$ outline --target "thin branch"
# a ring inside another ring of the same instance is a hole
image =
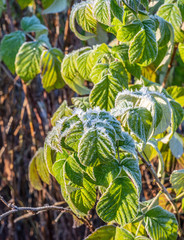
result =
[[[169,64],[168,67],[166,74],[163,81],[162,85],[165,89],[167,81],[171,70],[173,66],[174,59],[178,48],[178,44],[175,44],[171,59]]]
[[[181,228],[180,217],[178,209],[176,204],[174,200],[169,193],[165,187],[161,182],[158,177],[151,163],[147,161],[139,151],[137,151],[138,156],[139,156],[144,164],[149,170],[154,178],[156,182],[156,183],[161,190],[166,196],[168,200],[172,206],[175,214],[176,214],[178,222],[179,229],[178,232],[180,236],[184,235],[184,234]]]
[[[9,203],[0,195],[0,201],[1,201],[9,208],[11,208],[12,209],[6,212],[1,215],[0,216],[0,221],[1,221],[5,218],[12,214],[20,212],[28,212],[28,214],[24,214],[23,216],[16,219],[15,220],[16,222],[24,218],[27,218],[32,216],[33,215],[41,213],[45,211],[52,210],[59,211],[65,213],[69,213],[73,215],[78,219],[84,223],[89,229],[91,232],[94,231],[93,226],[88,219],[81,218],[74,213],[71,209],[62,207],[61,206],[51,205],[44,206],[40,207],[19,207],[13,204]]]
[[[183,230],[181,229],[181,225],[179,212],[176,204],[174,200],[168,192],[164,185],[162,184],[155,171],[151,163],[147,161],[139,151],[137,151],[138,156],[139,156],[144,164],[149,170],[154,178],[156,182],[156,183],[161,190],[163,192],[170,203],[174,210],[175,215],[176,214],[178,222],[178,232],[179,236],[184,236]]]

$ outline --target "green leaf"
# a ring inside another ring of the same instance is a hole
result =
[[[90,108],[89,97],[75,97],[71,99],[72,101],[72,102],[76,108],[79,108],[83,110],[84,111],[88,111],[86,110]]]
[[[166,46],[171,39],[172,36],[171,25],[166,21],[162,18],[158,16],[156,16],[157,21],[158,19],[159,24],[159,28],[157,30],[157,39],[159,47],[163,47]]]
[[[89,33],[91,33],[96,34],[97,28],[97,22],[94,18],[93,13],[92,4],[88,3],[84,4],[81,3],[80,7],[77,12],[76,17],[77,23],[81,26],[83,30]]]
[[[55,0],[41,0],[42,5],[44,9],[48,8],[54,1]]]
[[[134,12],[138,12],[138,9],[140,2],[139,0],[123,0],[124,4],[130,9]]]
[[[49,173],[47,168],[46,163],[44,156],[44,148],[39,148],[35,155],[34,156],[35,160],[36,158],[36,167],[39,175],[42,181],[48,184],[50,183],[50,178]]]
[[[180,10],[182,17],[182,21],[184,21],[184,0],[178,0],[177,3],[178,6]]]
[[[111,24],[111,13],[110,2],[112,1],[108,0],[94,0],[93,7],[93,12],[94,16],[96,19],[96,20],[105,25],[106,25],[110,26]]]
[[[83,123],[81,121],[77,121],[79,122],[74,123],[70,128],[67,133],[66,137],[65,138],[65,144],[76,151],[77,153],[78,149],[79,142],[83,134],[84,130]]]
[[[79,33],[76,28],[75,25],[75,20],[77,19],[78,24],[86,31],[90,33],[96,33],[97,23],[93,16],[92,11],[92,5],[87,2],[82,2],[73,6],[72,9],[70,16],[70,27],[71,29],[79,39],[85,41],[94,37],[95,37],[95,34],[91,34],[87,36],[85,36]]]
[[[118,162],[115,160],[114,160],[111,162],[103,164],[101,164],[93,168],[93,174],[95,178],[95,184],[99,186],[103,186],[107,188],[110,184],[112,182],[113,182],[120,172],[120,168]],[[102,173],[103,171],[103,175]]]
[[[42,190],[42,186],[43,188],[38,172],[37,173],[36,163],[36,159],[37,158],[33,157],[29,165],[29,180],[31,184],[34,188],[38,190]]]
[[[98,127],[96,128],[91,128],[85,132],[83,136],[80,141],[79,146],[78,154],[80,162],[84,165],[87,166],[95,166],[98,161],[98,159],[101,163],[105,163],[107,161],[111,161],[115,156],[114,138],[113,140],[109,135],[113,134],[113,132],[109,134],[109,131],[108,131],[102,127]]]
[[[96,192],[95,185],[87,180],[84,176],[83,178],[83,182],[82,183],[83,187],[81,187],[73,183],[67,179],[66,173],[64,176],[64,180],[66,189],[66,192],[69,197],[69,203],[71,202],[76,209],[77,210],[84,214],[87,214],[89,210],[91,210],[93,207],[96,201]],[[64,172],[65,170],[65,164],[64,166]]]
[[[17,31],[9,34],[5,35],[1,42],[1,53],[2,59],[9,69],[14,75],[15,72],[15,61],[16,55],[18,51],[21,46],[25,41],[25,34],[21,31]]]
[[[33,0],[25,0],[27,1],[23,0],[17,0],[18,4],[20,5],[21,9],[24,9],[30,5],[33,4]]]
[[[111,0],[110,2],[110,6],[111,12],[115,18],[116,18],[120,21],[122,22],[123,21],[123,17],[124,11],[123,7],[119,6],[120,4],[117,3],[117,0]]]
[[[175,42],[183,42],[184,40],[184,33],[181,29],[182,23],[182,18],[181,13],[176,3],[172,3],[170,4],[165,4],[160,7],[157,13],[157,15],[163,18],[170,23],[171,23],[174,29],[174,33],[175,37],[174,36]]]
[[[110,67],[109,72],[110,70],[111,75],[105,75],[101,80],[101,81],[96,84],[92,90],[90,96],[90,102],[92,107],[97,106],[98,106],[102,109],[109,110],[113,108],[115,103],[115,99],[118,93],[122,91],[123,87],[127,87],[128,79],[127,74],[123,66],[120,62],[114,62],[108,67]]]
[[[122,134],[122,138],[119,140],[118,145],[121,149],[132,154],[136,159],[137,156],[136,150],[135,148],[135,144],[133,139],[128,133],[124,132]]]
[[[41,69],[40,68],[40,59],[42,52],[42,47],[39,42],[27,42],[23,44],[19,50],[16,56],[15,62],[15,66],[16,72],[19,77],[25,81],[23,82],[28,82],[36,77],[36,75],[40,73]]]
[[[62,63],[61,70],[62,76],[67,85],[69,85],[70,88],[76,92],[81,95],[84,95],[89,94],[90,90],[86,87],[84,85],[84,80],[79,73],[77,69],[77,65],[76,60],[80,54],[85,53],[83,52],[88,51],[91,49],[87,47],[73,52],[72,53],[65,56]]]
[[[152,29],[153,27],[153,22],[150,20],[146,20],[141,23],[144,23],[144,29],[143,29],[136,34],[133,40],[130,45],[129,50],[129,58],[131,63],[136,63],[136,62],[143,66],[147,66],[149,65],[156,59],[158,51],[156,39],[155,34]]]
[[[138,194],[140,194],[142,189],[142,180],[141,173],[139,167],[138,161],[136,159],[130,158],[125,158],[121,163],[121,165],[123,169],[132,180],[134,184],[137,188],[138,192]]]
[[[89,76],[93,67],[96,63],[98,59],[95,55],[94,52],[96,51],[91,50],[86,52],[85,52],[80,55],[76,60],[77,67],[78,71],[83,78],[87,80],[89,80]]]
[[[142,25],[141,21],[134,21],[133,23],[119,27],[118,31],[117,32],[117,36],[116,36],[119,41],[124,42],[128,42],[132,41],[135,35],[140,31],[141,31]]]
[[[51,14],[60,12],[64,11],[67,7],[67,1],[65,0],[54,0],[52,4],[46,9],[41,13],[44,14]]]
[[[62,104],[61,104],[53,115],[51,119],[51,122],[52,126],[55,126],[57,121],[63,117],[66,116],[68,117],[69,116],[72,114],[72,110],[69,108],[66,100],[64,100]]]
[[[169,146],[171,150],[173,155],[177,158],[180,158],[183,154],[183,139],[175,132],[169,143]]]
[[[31,17],[26,17],[22,18],[21,23],[21,28],[22,28],[24,32],[33,32],[46,31],[46,32],[48,31],[47,27],[41,24],[39,19],[34,15]]]
[[[52,170],[54,176],[58,182],[61,186],[61,189],[63,189],[64,185],[63,172],[63,167],[66,161],[64,160],[60,160],[56,161],[53,165]],[[64,192],[62,190],[62,195]],[[64,194],[63,197],[65,197],[64,195],[66,194]]]
[[[154,132],[154,136],[155,135],[162,133],[169,127],[171,120],[171,107],[166,97],[163,96],[165,95],[159,95],[159,94],[155,92],[156,93],[152,93],[152,95],[156,101],[160,106],[162,110],[162,117],[160,122],[157,126]]]
[[[35,189],[40,190],[42,189],[42,184],[40,180],[40,179],[44,182],[48,184],[50,183],[50,178],[49,174],[44,157],[44,148],[39,148],[38,150],[33,157],[29,165],[29,178],[30,182]]]
[[[119,60],[121,60],[124,66],[127,70],[130,73],[134,76],[139,79],[141,75],[141,70],[140,66],[139,66],[135,63],[131,64],[129,61],[128,53],[129,47],[128,45],[124,44],[121,45],[112,47],[112,51]]]
[[[83,186],[83,177],[82,168],[81,170],[79,163],[78,165],[76,156],[69,156],[65,165],[65,173],[66,173],[68,177],[72,182],[73,183],[79,186]]]
[[[56,160],[56,151],[52,149],[51,148],[50,146],[45,143],[44,146],[44,157],[47,167],[47,168],[49,172],[49,173],[53,175],[52,168],[53,165]]]
[[[61,73],[61,63],[64,56],[62,52],[58,49],[57,48],[53,48],[49,50],[45,50],[42,54],[41,59],[41,69],[42,69],[41,73],[43,88],[45,88],[45,90],[49,92],[54,89],[58,89],[62,88],[65,84],[65,83],[62,78]]]
[[[106,222],[114,221],[120,225],[124,225],[129,222],[136,216],[138,209],[138,196],[135,188],[133,184],[130,179],[126,177],[121,177],[123,178],[117,178],[110,186],[100,199],[97,205],[97,213],[102,220]]]
[[[130,232],[123,228],[116,227],[114,226],[109,225],[107,226],[103,226],[95,230],[95,232],[94,232],[85,239],[88,240],[123,240],[121,239],[126,240],[148,240],[148,238],[141,236],[134,237]]]
[[[172,87],[169,87],[166,89],[170,96],[183,107],[184,105],[184,87],[174,86],[170,86]]]
[[[145,142],[147,142],[151,136],[152,121],[152,117],[150,112],[145,108],[135,108],[131,110],[130,109],[128,116],[128,125],[131,131],[140,139]]]
[[[115,240],[119,240],[115,238],[116,231],[116,227],[114,226],[108,225],[110,226],[103,226],[97,229],[90,235],[85,239],[88,240],[113,240],[111,239]]]
[[[94,84],[95,84],[99,83],[102,78],[108,73],[109,65],[104,63],[97,63],[93,68],[90,75],[90,78]]]
[[[184,62],[184,43],[179,43],[178,48],[180,56],[183,62]]]
[[[146,212],[144,220],[146,225],[145,227],[148,233],[152,240],[159,240],[163,239],[172,240],[176,240],[177,238],[177,231],[178,227],[177,225],[177,221],[174,215],[174,214],[171,213],[165,210],[159,206],[157,206]]]
[[[5,3],[4,0],[0,0],[0,18],[2,15],[2,13],[5,9],[5,5],[4,7]]]
[[[171,173],[170,181],[172,185],[172,186],[176,191],[177,195],[178,195],[184,191],[184,169],[180,169],[182,170],[177,170],[173,171],[172,175]]]

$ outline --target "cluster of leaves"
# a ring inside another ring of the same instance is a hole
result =
[[[4,36],[1,42],[0,49],[0,56],[3,61],[12,73],[13,74],[17,74],[25,83],[29,83],[39,74],[41,74],[42,82],[43,86],[48,92],[54,89],[58,89],[62,88],[65,84],[62,78],[61,73],[61,63],[64,56],[61,50],[57,48],[52,48],[48,38],[48,31],[47,27],[43,25],[37,17],[34,15],[31,17],[23,17],[20,24],[22,29],[11,33]],[[66,1],[56,1],[49,1],[46,5],[46,1],[43,1],[43,6],[48,8],[44,10],[43,13],[44,14],[52,13],[62,11],[66,8]],[[26,7],[34,1],[22,1],[20,0],[19,3],[22,8]],[[31,35],[33,32],[35,36],[35,40]],[[26,41],[27,39],[31,39],[31,41]],[[49,8],[47,4],[50,4]]]
[[[64,198],[74,213],[83,218],[94,206],[97,200],[96,210],[99,217],[105,222],[118,224],[121,228],[112,226],[102,227],[92,234],[88,239],[96,239],[96,237],[105,236],[101,239],[109,239],[112,237],[125,236],[131,239],[149,239],[148,236],[152,239],[177,239],[177,222],[174,215],[160,207],[155,205],[150,208],[149,202],[139,202],[140,194],[142,187],[141,176],[136,149],[142,152],[148,145],[153,146],[157,151],[160,157],[160,165],[158,174],[162,177],[164,173],[164,164],[162,156],[157,146],[157,141],[170,139],[174,133],[169,128],[176,129],[183,119],[183,112],[182,108],[166,91],[162,89],[162,93],[158,93],[159,87],[154,85],[142,88],[137,83],[137,86],[140,90],[131,91],[125,90],[119,93],[115,101],[115,108],[112,108],[110,113],[97,107],[92,109],[88,97],[74,98],[73,103],[75,107],[73,110],[67,106],[65,101],[54,115],[52,121],[54,126],[47,136],[44,149],[41,150],[45,157],[43,162],[45,166],[37,164],[37,154],[33,159],[30,165],[30,169],[33,163],[36,167],[29,178],[36,189],[41,189],[41,184],[39,177],[44,181],[48,183],[49,179],[45,181],[44,176],[39,174],[40,169],[47,169],[56,179],[60,185],[62,194]],[[178,173],[183,174],[183,170],[175,173],[171,176],[171,182],[179,195],[183,190],[183,183],[179,180]],[[160,135],[168,129],[168,134],[163,137]],[[38,184],[34,181],[38,178]]]

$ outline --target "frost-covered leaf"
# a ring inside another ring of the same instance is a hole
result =
[[[93,12],[94,16],[96,19],[98,21],[103,24],[110,26],[111,24],[111,9],[110,4],[111,0],[94,0],[93,5]]]
[[[80,121],[78,121],[72,125],[68,131],[65,138],[65,144],[76,151],[78,151],[78,148],[79,142],[83,134],[84,130],[83,123]]]
[[[179,134],[175,132],[169,143],[169,146],[173,155],[177,158],[180,158],[183,154],[184,150],[183,152],[183,140],[179,135]]]
[[[79,73],[77,69],[76,59],[83,53],[90,50],[91,49],[87,47],[73,52],[70,54],[65,56],[62,63],[61,70],[62,76],[67,85],[71,88],[76,92],[81,95],[89,94],[89,92],[90,92],[88,88],[84,86],[84,80],[80,74]]]
[[[106,222],[114,221],[120,225],[124,225],[129,222],[136,216],[138,209],[138,197],[136,189],[130,179],[126,177],[121,177],[123,178],[117,178],[110,186],[100,199],[97,205],[97,213],[102,220]]]
[[[0,48],[1,54],[0,52],[2,59],[9,69],[14,75],[15,71],[15,61],[16,55],[18,51],[21,46],[25,41],[25,34],[21,31],[18,31],[5,35],[1,42],[1,50]]]
[[[130,109],[128,116],[128,125],[131,131],[140,139],[145,142],[147,142],[151,136],[150,137],[152,125],[152,117],[150,112],[145,108],[135,108],[131,110]]]
[[[71,99],[72,101],[72,102],[76,108],[79,108],[85,111],[90,108],[89,97],[75,97]]]
[[[158,13],[157,11],[157,15],[163,18],[170,23],[171,23],[174,29],[174,33],[175,37],[174,38],[176,42],[183,42],[184,40],[184,31],[181,30],[182,22],[182,16],[180,11],[176,3],[171,3],[169,4],[165,4],[160,7]]]
[[[155,135],[159,134],[163,132],[169,127],[171,120],[171,107],[166,97],[163,96],[165,95],[160,95],[155,92],[155,93],[152,94],[152,95],[157,102],[160,106],[162,110],[162,117],[160,122],[157,126],[154,132],[154,136]]]
[[[23,44],[19,50],[16,56],[15,63],[15,67],[17,75],[25,81],[23,82],[28,82],[36,77],[36,75],[40,73],[41,70],[40,65],[40,60],[42,52],[42,47],[40,43],[38,42],[27,42]]]
[[[144,28],[136,34],[133,40],[130,45],[129,52],[129,58],[131,63],[138,63],[143,66],[145,66],[149,65],[156,59],[158,51],[155,33],[154,32],[153,30],[154,26],[153,21],[149,20],[146,20],[142,22],[144,26]]]
[[[42,14],[51,14],[60,12],[64,11],[67,7],[67,0],[54,0],[50,6],[48,6],[48,8],[43,11]]]
[[[47,27],[41,24],[39,19],[34,15],[30,17],[26,17],[22,18],[21,23],[21,28],[26,32],[36,32],[43,31],[47,32],[48,31]]]
[[[81,2],[73,6],[70,16],[70,27],[71,29],[80,40],[84,40],[84,41],[89,39],[95,37],[96,30],[97,26],[97,22],[94,18],[92,12],[92,7],[90,3],[88,2]],[[88,34],[88,36],[83,35],[78,32],[75,25],[75,21],[76,19],[81,28],[87,32],[91,33],[93,34]]]
[[[146,225],[145,227],[148,233],[148,234],[152,240],[158,240],[163,239],[172,240],[176,240],[177,238],[177,231],[178,227],[177,225],[177,221],[174,215],[174,214],[171,213],[165,210],[159,206],[157,206],[146,212],[144,220]]]
[[[117,32],[117,36],[116,36],[119,41],[124,42],[128,42],[132,41],[135,35],[141,30],[142,26],[142,25],[141,21],[138,21],[138,20],[128,25],[123,25],[121,28],[120,26]]]
[[[118,175],[120,171],[120,169],[119,165],[117,161],[112,159],[111,162],[103,164],[101,164],[93,168],[93,172],[95,179],[95,184],[99,186],[103,186],[107,188],[110,184]],[[102,173],[103,171],[103,175]]]
[[[72,109],[69,108],[67,103],[65,99],[62,104],[61,104],[53,115],[51,119],[52,126],[55,126],[57,121],[63,117],[65,116],[67,117],[71,115],[72,113]]]
[[[182,170],[177,170],[173,171],[172,175],[171,173],[170,181],[172,185],[172,186],[176,191],[177,195],[178,195],[182,192],[184,191],[184,169],[180,169]]]
[[[65,83],[62,78],[61,73],[61,64],[63,57],[64,57],[62,52],[58,49],[57,48],[53,48],[49,50],[45,50],[42,54],[41,59],[41,73],[43,88],[45,88],[45,90],[49,92],[54,89],[58,89],[62,88],[65,84]]]
[[[136,186],[138,190],[138,194],[142,193],[141,192],[142,186],[142,180],[141,173],[139,167],[138,161],[136,159],[130,158],[125,158],[121,163],[121,165],[123,169],[132,180],[135,185]]]
[[[87,131],[84,134],[80,141],[78,154],[81,163],[86,166],[94,166],[99,161],[103,163],[107,161],[111,161],[115,156],[114,139],[113,139],[109,136],[109,132],[106,129],[98,127],[100,128],[91,128]]]
[[[131,153],[136,159],[137,155],[135,147],[135,144],[133,139],[128,133],[124,132],[122,133],[122,137],[119,141],[118,146],[123,150],[130,153]]]

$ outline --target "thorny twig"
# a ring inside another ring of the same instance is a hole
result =
[[[20,217],[17,219],[15,219],[16,222],[21,219],[30,217],[33,215],[41,213],[45,211],[52,210],[59,211],[65,213],[69,213],[73,215],[78,219],[84,223],[89,229],[91,232],[94,231],[93,227],[89,220],[86,218],[81,218],[76,215],[71,209],[62,207],[60,206],[52,205],[48,205],[40,207],[19,207],[11,203],[8,203],[0,194],[0,201],[4,203],[7,207],[12,209],[6,212],[1,215],[0,216],[0,221],[1,221],[5,218],[12,214],[20,212],[27,212],[30,214],[26,214],[21,217]]]

